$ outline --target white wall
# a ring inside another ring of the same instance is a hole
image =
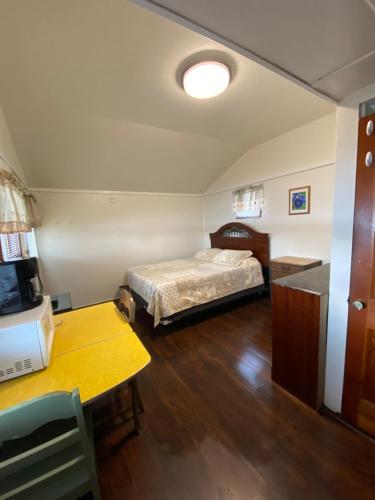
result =
[[[271,258],[286,255],[291,255],[320,258],[327,261],[330,255],[335,152],[335,114],[330,114],[320,119],[252,148],[223,174],[210,188],[204,198],[205,244],[208,244],[207,234],[215,230],[221,225],[233,219],[232,210],[232,188],[263,181],[265,192],[265,208],[263,217],[243,220],[248,224],[260,231],[271,233]],[[289,188],[311,185],[311,213],[307,215],[296,215],[292,216],[288,215]]]
[[[305,169],[309,169],[319,166],[335,163],[335,147],[336,125],[335,113],[331,113],[325,116],[251,148],[217,179],[206,192],[211,193],[229,189],[287,174],[298,172]]]
[[[334,177],[334,165],[331,165],[300,173],[290,175],[264,182],[265,204],[264,213],[261,218],[256,218],[240,220],[259,231],[271,233],[271,258],[279,257],[285,255],[318,258],[329,261],[330,256]],[[209,245],[208,233],[216,230],[224,223],[233,220],[232,207],[232,191],[227,191],[216,194],[208,195],[204,197],[205,220],[205,246]],[[297,187],[311,185],[311,213],[306,215],[298,215],[290,216],[288,212],[289,188]]]
[[[70,290],[74,307],[113,298],[123,279],[126,269],[130,266],[191,255],[203,245],[203,228],[207,237],[208,233],[231,219],[231,189],[217,193],[209,193],[204,197],[194,196],[130,193],[113,194],[85,191],[35,190],[44,227],[37,231],[38,247],[46,289],[50,294]],[[266,203],[264,218],[257,220],[253,219],[249,222],[260,230],[270,232],[272,239],[272,255],[293,254],[328,259],[330,246],[331,208],[333,174],[335,117],[331,114],[316,121],[255,147],[244,156],[249,160],[248,169],[243,168],[247,163],[243,157],[231,167],[237,185],[255,182],[266,172],[269,177],[276,174],[282,177],[265,181]],[[288,188],[311,184],[312,190],[312,207],[310,216],[288,216]],[[219,181],[223,187],[226,174]]]
[[[325,405],[334,411],[341,412],[341,407],[345,360],[347,328],[348,305],[347,300],[349,295],[352,245],[352,232],[354,208],[355,184],[359,107],[360,103],[375,97],[375,84],[374,84],[351,95],[341,102],[337,112],[337,161],[335,183],[335,191],[333,225],[329,311],[327,346],[325,397]]]
[[[202,246],[202,200],[200,196],[135,194],[109,194],[90,192],[69,192],[35,191],[44,227],[37,230],[38,249],[43,268],[43,275],[48,293],[71,291],[74,307],[111,299],[115,296],[118,286],[123,283],[124,273],[129,266],[145,264],[167,259],[190,256]]]

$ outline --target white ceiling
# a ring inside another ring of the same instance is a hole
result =
[[[0,100],[28,182],[32,187],[196,193],[204,192],[213,181],[250,147],[317,118],[334,110],[334,106],[248,59],[190,30],[123,0],[0,0]],[[184,94],[178,81],[182,63],[201,51],[216,57],[218,50],[222,59],[230,64],[234,78],[228,90],[219,97],[204,101],[193,99]]]
[[[282,70],[307,85],[338,101],[350,93],[375,82],[375,0],[229,0],[133,0],[185,24],[191,24],[197,30],[224,42],[228,45],[278,71]]]

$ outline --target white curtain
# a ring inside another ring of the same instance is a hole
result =
[[[242,218],[261,217],[264,205],[264,192],[263,185],[256,185],[252,186],[249,186],[245,188],[237,190],[233,192],[233,212],[236,219]]]
[[[34,197],[14,174],[5,170],[0,170],[0,233],[4,234],[24,232],[29,232],[33,228],[40,226],[40,220],[37,213],[36,206],[36,201]]]

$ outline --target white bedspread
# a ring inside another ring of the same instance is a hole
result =
[[[148,304],[147,311],[154,316],[154,325],[159,324],[160,320],[183,310],[250,288],[260,285],[264,283],[261,266],[257,259],[251,257],[246,259],[240,266],[236,267],[220,264],[216,264],[192,258],[162,262],[155,264],[129,268],[127,274],[127,282],[130,288],[143,298]]]

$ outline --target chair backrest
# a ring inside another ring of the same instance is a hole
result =
[[[51,393],[0,412],[0,499],[17,498],[40,499],[73,498],[92,490],[96,499],[101,496],[97,484],[93,447],[88,438],[78,390],[76,388],[72,393],[64,392]]]

